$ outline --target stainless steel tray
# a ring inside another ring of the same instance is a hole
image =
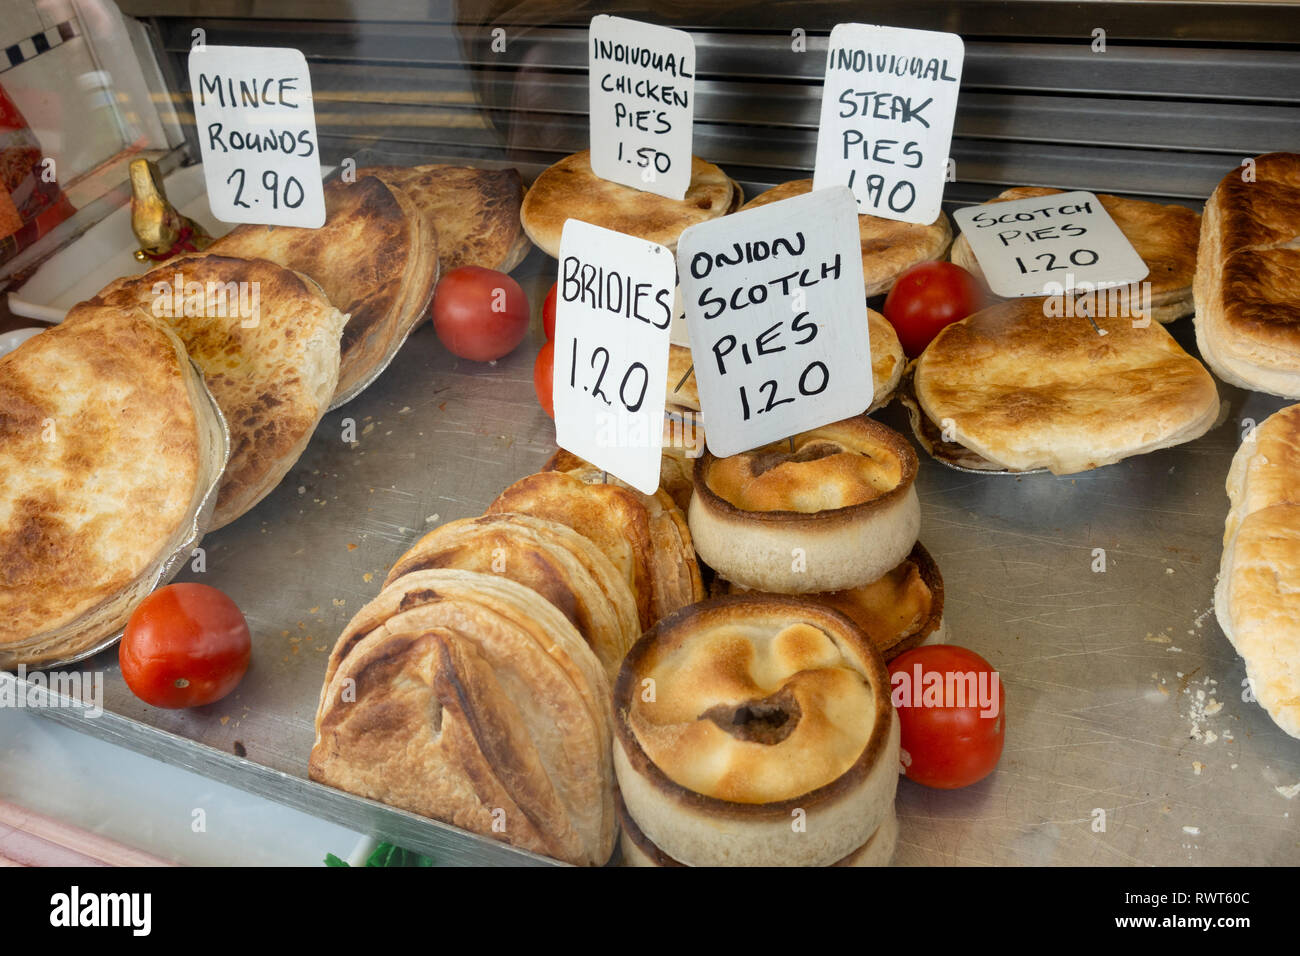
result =
[[[1300,864],[1300,802],[1278,790],[1300,783],[1300,743],[1277,728],[1256,703],[1242,702],[1244,667],[1216,624],[1211,603],[1227,501],[1222,487],[1244,417],[1259,421],[1286,402],[1220,385],[1228,420],[1199,441],[1073,477],[976,475],[954,472],[921,455],[922,539],[945,574],[948,639],[982,653],[1001,671],[1007,691],[1008,745],[996,774],[970,789],[941,793],[900,780],[898,864]],[[415,332],[383,376],[354,401],[325,417],[304,457],[273,493],[242,519],[205,539],[207,573],[179,575],[221,587],[243,607],[255,636],[254,663],[234,695],[200,711],[159,711],[137,701],[121,682],[113,650],[81,665],[106,672],[105,715],[89,720],[68,709],[39,711],[97,735],[450,862],[525,863],[542,861],[487,840],[306,781],[313,718],[329,648],[349,617],[374,594],[393,560],[432,523],[477,515],[506,485],[539,467],[553,449],[553,425],[535,402],[530,373],[542,336],[539,324],[518,352],[492,366],[457,361],[442,349],[427,324]],[[553,276],[554,261],[535,251],[516,273],[538,308]],[[906,413],[895,403],[876,416],[907,434]],[[1194,351],[1190,319],[1172,328],[1182,345]],[[342,442],[345,419],[356,422],[357,445]],[[1092,571],[1098,548],[1105,551],[1106,572]]]

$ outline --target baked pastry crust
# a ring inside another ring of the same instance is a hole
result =
[[[509,272],[523,260],[532,246],[521,228],[519,215],[524,192],[521,176],[516,168],[495,170],[440,164],[409,166],[375,166],[358,169],[357,176],[373,175],[406,194],[429,220],[437,239],[440,273],[468,265]]]
[[[1165,325],[1194,311],[1192,289],[1198,254],[1197,245],[1201,224],[1201,216],[1184,206],[1131,199],[1107,194],[1096,194],[1102,205],[1149,268],[1148,276],[1142,281],[1151,284],[1151,318]],[[960,234],[952,244],[951,261],[971,272],[983,282],[985,278],[965,236]],[[1059,194],[1066,190],[1042,187],[1017,187],[1006,190],[984,205]],[[1141,298],[1134,286],[1116,292],[1129,317],[1140,313]]]
[[[748,595],[715,599],[687,608],[660,622],[636,644],[625,660],[614,689],[615,769],[627,811],[652,842],[668,856],[689,865],[829,865],[862,846],[892,814],[898,774],[898,724],[890,702],[887,671],[870,641],[843,614],[798,598]],[[800,813],[807,827],[795,833],[790,821]]]
[[[612,854],[616,828],[609,758],[608,683],[595,655],[560,612],[527,588],[499,576],[445,569],[413,572],[395,581],[353,618],[332,650],[316,720],[317,736],[308,767],[312,779],[569,862],[599,865]]]
[[[1206,204],[1195,279],[1196,337],[1203,358],[1219,377],[1233,385],[1292,398],[1300,397],[1300,153],[1271,153],[1256,158],[1254,182],[1244,182],[1242,168],[1234,169],[1220,182]]]
[[[674,200],[598,178],[591,169],[588,149],[566,157],[542,172],[525,195],[520,214],[523,227],[532,242],[546,253],[558,259],[562,228],[567,219],[575,219],[661,244],[674,251],[681,232],[691,225],[715,219],[731,211],[740,189],[719,167],[693,156],[691,181],[683,200]]]
[[[73,660],[114,634],[163,575],[163,564],[187,542],[197,543],[228,450],[221,415],[175,333],[164,322],[142,312],[101,307],[84,311],[79,321],[52,327],[0,359],[0,668]]]
[[[869,637],[886,662],[926,641],[942,642],[944,594],[942,575],[930,554],[918,540],[905,560],[876,580],[855,588],[802,595],[806,599],[832,608],[848,617]],[[724,594],[757,593],[724,581],[720,590]]]
[[[616,805],[620,826],[620,845],[621,865],[631,867],[683,867],[686,865],[667,855],[648,838],[628,813],[620,795],[616,795]],[[896,815],[891,813],[865,844],[830,865],[834,867],[888,867],[896,849],[899,827]]]
[[[869,297],[887,293],[899,275],[911,267],[922,262],[942,259],[952,241],[952,230],[947,215],[940,210],[938,218],[930,224],[913,224],[862,214],[858,215],[865,293]],[[742,211],[811,192],[813,179],[802,179],[783,183],[756,196],[741,207]]]
[[[1225,485],[1231,505],[1225,524],[1224,544],[1215,596],[1215,613],[1223,631],[1244,659],[1255,697],[1279,726],[1289,734],[1300,738],[1300,405],[1290,405],[1271,416],[1256,428],[1253,437],[1243,442],[1236,453]]]
[[[390,187],[374,176],[361,176],[352,184],[336,179],[325,184],[326,224],[319,229],[241,225],[211,245],[208,253],[249,259],[262,258],[311,277],[322,287],[333,305],[348,316],[342,335],[339,379],[331,408],[339,406],[357,395],[384,369],[411,329],[426,315],[438,276],[437,239],[428,219],[402,190]]]
[[[875,580],[899,563],[911,550],[919,533],[920,510],[914,484],[917,467],[916,454],[902,435],[863,415],[792,436],[793,453],[784,441],[727,459],[718,459],[708,451],[696,461],[689,519],[690,530],[701,559],[725,579],[751,589],[786,594],[801,594],[855,587]],[[727,481],[719,486],[714,471],[721,463]]]
[[[277,485],[303,452],[333,396],[338,377],[340,337],[346,317],[332,306],[315,281],[265,260],[248,260],[210,254],[178,259],[142,275],[118,279],[94,298],[73,308],[64,322],[72,322],[104,305],[153,313],[157,286],[167,287],[164,294],[178,298],[164,317],[184,343],[190,357],[198,366],[230,429],[231,451],[208,530],[217,530],[250,510]],[[258,289],[258,315],[251,320],[237,314],[238,294],[230,292],[243,282]],[[197,282],[202,296],[182,301],[174,293],[177,280],[184,286]]]
[[[449,568],[501,575],[529,588],[556,607],[575,626],[601,662],[611,682],[625,654],[642,633],[631,590],[607,557],[588,539],[564,525],[522,514],[500,513],[445,523],[424,536],[395,562],[385,582],[385,588],[399,578],[414,571]]]
[[[1107,335],[1100,336],[1086,317],[1047,318],[1043,299],[1029,298],[1002,302],[943,329],[913,365],[913,389],[922,413],[934,424],[950,419],[956,442],[1002,468],[1024,471],[1045,467],[1057,474],[1071,474],[1191,440],[1205,433],[1216,420],[1220,404],[1212,376],[1158,324],[1135,328],[1129,318],[1095,318]]]

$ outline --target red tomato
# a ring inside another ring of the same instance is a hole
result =
[[[542,346],[535,362],[533,377],[534,385],[538,400],[542,408],[550,417],[554,418],[553,395],[553,375],[554,341],[549,341]]]
[[[917,357],[943,328],[978,311],[984,305],[984,293],[977,279],[964,269],[950,262],[924,262],[910,268],[897,279],[885,300],[883,312],[896,331],[904,350],[909,357]]]
[[[432,309],[435,330],[440,340],[453,355],[473,361],[491,361],[509,354],[524,339],[530,319],[530,311],[525,293],[514,279],[504,273],[476,266],[464,266],[452,270],[440,279],[436,289]]]
[[[123,677],[135,696],[156,707],[175,708],[201,706],[221,699],[235,688],[246,672],[251,654],[250,631],[242,614],[234,602],[218,589],[198,583],[175,583],[159,589],[144,600],[131,615],[119,648],[119,660]]]
[[[556,309],[558,282],[552,285],[547,295],[542,309],[544,331],[548,341],[553,341],[555,336]]]
[[[891,697],[900,720],[903,773],[916,782],[938,789],[956,789],[975,783],[991,773],[1001,757],[1005,734],[1005,693],[997,673],[987,661],[970,650],[952,645],[929,645],[907,651],[890,662]]]

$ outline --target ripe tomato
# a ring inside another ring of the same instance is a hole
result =
[[[232,691],[246,673],[252,651],[248,625],[236,604],[218,589],[198,583],[177,583],[161,588],[145,599],[131,615],[119,648],[119,661],[125,682],[138,698],[156,707],[177,708],[200,706],[217,701]]]
[[[545,299],[542,312],[544,332],[548,341],[553,341],[555,336],[556,310],[558,282],[552,285]]]
[[[938,789],[956,789],[975,783],[992,772],[1002,753],[1005,734],[1005,693],[997,673],[987,661],[970,650],[952,645],[929,645],[907,651],[890,662],[891,697],[900,720],[903,773],[916,782]]]
[[[542,408],[550,417],[554,418],[553,395],[553,375],[554,341],[549,341],[542,346],[535,362],[533,377],[534,385],[538,400]]]
[[[525,293],[514,279],[504,273],[476,266],[464,266],[452,270],[440,279],[435,292],[432,311],[436,333],[445,347],[456,356],[473,361],[491,361],[509,354],[524,339],[530,319],[530,311]]]
[[[883,312],[895,329],[905,352],[910,357],[917,357],[943,328],[978,311],[984,305],[984,293],[977,279],[964,269],[950,262],[924,262],[910,268],[896,280],[885,300]]]

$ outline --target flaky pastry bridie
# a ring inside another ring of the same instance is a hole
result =
[[[331,653],[316,720],[316,738],[308,768],[313,780],[455,825],[522,848],[577,864],[600,865],[612,855],[616,829],[610,762],[609,683],[596,656],[567,618],[537,593],[500,575],[446,569],[409,572],[391,583],[350,621]]]
[[[748,595],[704,601],[662,620],[638,642],[626,658],[614,689],[614,762],[620,791],[629,815],[650,842],[672,860],[691,866],[820,866],[834,864],[862,847],[891,819],[899,769],[899,725],[890,700],[887,670],[870,640],[845,615],[799,598]]]

